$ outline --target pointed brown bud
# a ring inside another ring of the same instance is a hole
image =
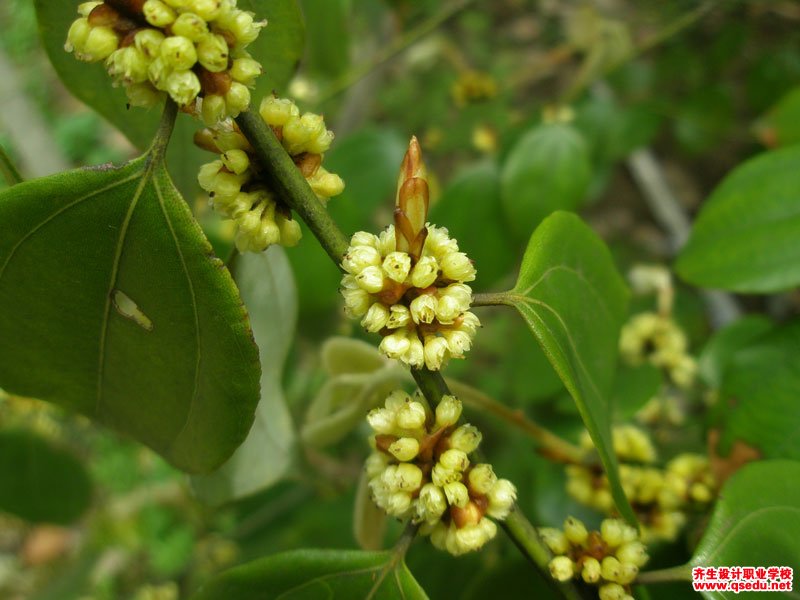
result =
[[[215,141],[213,132],[207,128],[196,131],[193,137],[194,144],[201,149],[217,154],[221,152]]]
[[[429,192],[425,167],[421,157],[421,150],[416,137],[412,137],[408,150],[402,162],[398,182],[395,213],[395,233],[397,250],[401,252],[408,252],[414,262],[420,257],[427,233],[426,225],[429,203]]]

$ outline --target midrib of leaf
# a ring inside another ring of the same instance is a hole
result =
[[[171,446],[173,448],[186,429],[190,421],[196,404],[197,396],[199,389],[199,380],[201,360],[201,339],[199,317],[197,307],[196,296],[193,283],[189,274],[185,259],[172,223],[167,213],[162,192],[157,179],[153,178],[153,183],[162,213],[171,235],[175,244],[189,289],[193,314],[195,329],[195,340],[196,344],[195,349],[196,356],[195,361],[195,369],[191,399],[185,422],[175,437]]]
[[[103,399],[103,376],[105,368],[107,331],[110,312],[112,294],[116,285],[119,266],[129,225],[136,207],[153,168],[150,155],[145,158],[146,164],[145,170],[140,173],[141,180],[133,196],[124,220],[122,224],[116,246],[109,284],[107,291],[100,333],[100,338],[98,354],[97,385],[97,394],[95,410],[95,414],[100,417]]]

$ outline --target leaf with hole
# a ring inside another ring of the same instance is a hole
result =
[[[153,448],[173,464],[189,472],[208,472],[223,463],[244,439],[252,423],[259,390],[258,353],[239,294],[227,270],[215,256],[182,197],[174,189],[159,152],[154,150],[121,167],[71,171],[17,185],[0,194],[0,385],[11,393],[40,398],[82,413]]]
[[[682,251],[676,264],[676,270],[683,279],[695,285],[746,293],[770,293],[789,289],[800,284],[800,196],[800,146],[795,145],[762,154],[743,163],[726,176],[705,202],[693,226],[689,241]]]
[[[621,514],[634,523],[635,517],[621,487],[610,431],[612,379],[615,371],[619,331],[626,314],[628,295],[624,282],[614,265],[608,249],[599,237],[575,215],[559,211],[545,219],[530,238],[515,289],[505,294],[505,303],[515,307],[526,322],[574,400],[608,475],[614,499]]]
[[[0,430],[0,511],[7,512],[32,522],[43,522],[67,525],[77,520],[88,508],[91,500],[92,486],[89,476],[82,462],[69,451],[30,431],[18,429]]]
[[[392,552],[370,552],[339,550],[298,550],[275,555],[251,562],[223,573],[201,588],[192,600],[215,600],[228,597],[232,600],[260,600],[268,598],[292,598],[296,599],[331,598],[352,598],[380,600],[424,600],[428,596],[415,580],[403,561]]]
[[[710,521],[690,561],[690,566],[787,566],[795,569],[800,552],[800,462],[784,460],[754,462],[746,465],[729,479],[722,489]],[[701,592],[705,598],[715,599],[740,597],[732,592],[707,592]],[[800,593],[796,589],[787,596],[800,598]]]
[[[261,399],[255,414],[255,420],[246,440],[219,470],[209,475],[197,476],[192,479],[193,488],[199,497],[207,503],[218,505],[247,496],[273,485],[287,473],[293,462],[296,439],[293,423],[285,400],[282,378],[285,362],[293,340],[297,317],[297,293],[291,268],[283,248],[274,245],[265,252],[257,254],[248,253],[237,257],[231,268],[250,317],[255,340],[260,350],[261,372]]]

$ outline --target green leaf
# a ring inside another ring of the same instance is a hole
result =
[[[0,345],[0,385],[11,393],[40,398],[82,413],[149,446],[178,467],[190,472],[208,472],[223,463],[244,439],[250,427],[258,398],[259,358],[239,295],[227,270],[211,253],[211,248],[167,174],[159,152],[152,151],[122,167],[72,171],[20,184],[0,194],[0,339],[14,341]]]
[[[800,463],[786,460],[754,462],[746,465],[729,479],[722,490],[709,524],[690,561],[691,566],[789,566],[796,570],[797,559],[800,554]],[[701,592],[705,598],[732,598],[740,596],[731,592]],[[790,596],[797,597],[799,592],[795,591]],[[766,597],[774,594],[758,594]]]
[[[748,315],[734,322],[715,332],[703,349],[698,360],[698,370],[701,377],[710,387],[717,388],[721,387],[723,374],[730,360],[737,351],[745,347],[772,329],[774,325],[770,319],[761,315]]]
[[[381,600],[402,599],[406,600],[423,599],[427,596],[402,561],[391,552],[370,552],[339,550],[296,550],[264,558],[227,571],[207,584],[194,596],[194,600],[216,600],[220,598],[228,598],[232,600],[262,600],[279,597],[283,599],[352,598]]]
[[[263,253],[239,255],[231,269],[250,316],[255,340],[260,350],[261,370],[261,400],[256,410],[255,421],[247,438],[220,470],[210,475],[193,477],[192,484],[198,496],[207,503],[217,505],[244,497],[271,486],[285,476],[292,464],[296,438],[292,421],[284,396],[282,377],[285,361],[293,340],[297,317],[297,294],[290,265],[283,249],[275,245]]]
[[[456,177],[446,189],[442,196],[433,206],[430,212],[430,222],[448,227],[452,236],[458,240],[460,249],[468,254],[473,261],[478,272],[475,289],[487,289],[502,277],[510,273],[516,262],[516,254],[510,240],[502,214],[498,209],[500,202],[500,184],[498,167],[491,161],[485,161],[470,166]]]
[[[556,123],[539,125],[528,131],[511,150],[502,169],[501,180],[502,205],[510,228],[518,239],[524,240],[535,227],[554,210],[576,210],[586,197],[591,178],[591,165],[588,147],[580,133],[570,125]]]
[[[761,154],[737,167],[720,184],[704,204],[693,227],[690,239],[678,258],[675,270],[687,281],[696,285],[746,293],[772,293],[800,285],[800,150],[800,145]]]
[[[92,493],[92,485],[83,463],[69,451],[30,431],[11,429],[0,431],[0,511],[7,512],[32,522],[45,522],[67,525],[77,520],[89,507]]]
[[[568,213],[556,212],[541,223],[532,236],[524,256],[516,286],[506,297],[509,304],[518,310],[537,339],[574,400],[606,470],[618,509],[630,522],[635,522],[635,517],[621,487],[610,433],[611,398],[610,391],[616,363],[618,334],[626,313],[628,294],[622,278],[615,268],[608,249],[596,234],[576,216]]]
[[[128,109],[126,92],[120,87],[114,88],[102,63],[88,64],[77,60],[63,49],[69,27],[77,17],[77,2],[54,2],[50,0],[34,0],[42,43],[57,74],[67,89],[77,98],[95,110],[117,128],[138,148],[142,150],[149,146],[159,118],[159,110]],[[264,65],[265,73],[258,80],[252,95],[256,107],[262,97],[274,90],[283,91],[303,53],[305,32],[301,12],[296,0],[239,0],[238,7],[254,12],[258,18],[266,18],[269,23],[257,40],[248,47],[248,51]],[[196,177],[200,164],[209,161],[208,154],[195,147],[192,141],[193,132],[201,127],[201,122],[182,113],[178,119],[168,155],[169,162],[173,166],[172,175],[182,192],[188,195],[197,190]]]
[[[800,142],[800,87],[795,87],[787,93],[756,123],[754,128],[757,135],[762,142],[769,147],[785,146]]]
[[[731,358],[723,375],[718,411],[722,427],[720,447],[725,454],[736,440],[741,440],[759,449],[765,458],[788,458],[800,460],[800,411],[796,408],[800,392],[800,320],[795,321],[761,337],[756,341],[736,352]]]

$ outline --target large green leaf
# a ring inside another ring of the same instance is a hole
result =
[[[88,507],[91,500],[91,483],[83,463],[68,451],[29,431],[15,429],[0,431],[0,511],[8,512],[33,522],[47,522],[61,524],[69,524],[79,518]]]
[[[200,589],[193,600],[216,600],[223,598],[234,600],[308,599],[325,598],[389,600],[394,599],[403,600],[424,599],[428,597],[402,561],[391,552],[370,552],[339,550],[297,550],[264,558],[227,571]]]
[[[452,236],[457,239],[461,250],[467,253],[474,262],[479,275],[473,285],[477,290],[487,289],[502,277],[511,273],[517,259],[502,213],[498,209],[500,202],[500,180],[498,168],[493,161],[485,161],[470,166],[456,177],[448,186],[441,197],[433,206],[430,213],[431,222],[448,228]]]
[[[245,311],[230,275],[218,259],[171,182],[159,152],[152,151],[122,167],[72,171],[20,184],[0,193],[0,341],[0,385],[10,392],[55,402],[127,434],[157,451],[176,466],[191,472],[207,472],[223,463],[244,439],[250,427],[258,397],[259,363]]]
[[[800,463],[786,460],[758,461],[747,465],[730,478],[722,490],[709,524],[690,562],[691,566],[787,566],[796,569],[800,552]],[[732,592],[713,592],[705,591],[701,594],[707,598],[732,598],[740,596]],[[795,598],[800,597],[795,585],[795,590],[787,595]],[[774,594],[761,593],[760,596],[769,597]]]
[[[339,75],[348,67],[350,60],[350,31],[349,22],[351,10],[351,0],[301,0],[309,33],[307,57],[307,67],[313,71],[329,77],[335,77]]]
[[[539,125],[527,132],[511,150],[503,166],[501,178],[502,206],[505,212],[511,232],[521,240],[526,239],[529,234],[543,219],[556,210],[575,210],[586,197],[591,178],[591,164],[588,146],[580,133],[570,125],[554,123]]]
[[[515,288],[505,296],[507,303],[515,307],[525,320],[575,401],[584,423],[592,438],[607,473],[618,509],[627,519],[636,520],[620,485],[616,458],[612,449],[610,418],[612,410],[610,390],[615,371],[619,330],[625,317],[628,297],[623,280],[615,268],[608,249],[599,237],[575,215],[559,211],[544,220],[531,237]]]
[[[752,343],[774,327],[773,322],[767,317],[760,315],[747,315],[715,332],[705,345],[698,359],[698,368],[699,374],[706,384],[714,388],[719,388],[722,383],[723,374],[733,356],[736,352]]]
[[[159,118],[159,110],[128,109],[126,94],[122,88],[114,88],[102,64],[89,64],[78,61],[63,48],[69,26],[77,17],[77,2],[55,2],[51,0],[34,0],[42,43],[57,74],[70,92],[100,114],[116,127],[139,149],[145,149],[149,144]],[[269,23],[257,40],[248,47],[248,51],[264,65],[265,74],[258,79],[253,95],[254,103],[273,90],[282,91],[285,87],[303,53],[305,32],[301,12],[296,0],[239,0],[238,7],[254,12],[258,18],[266,18]],[[196,190],[196,176],[199,165],[209,160],[208,155],[195,147],[192,141],[193,132],[202,125],[199,121],[183,114],[179,117],[168,155],[173,168],[172,174],[184,194]]]
[[[800,87],[795,87],[787,93],[764,115],[758,121],[755,125],[755,132],[764,144],[770,147],[785,146],[800,142]]]
[[[718,410],[722,432],[720,440],[721,452],[726,453],[738,439],[759,449],[765,458],[788,458],[800,460],[800,415],[798,401],[800,394],[800,320],[796,320],[765,335],[733,354],[723,373]]]
[[[292,464],[295,436],[292,420],[287,407],[282,386],[282,374],[287,355],[293,340],[297,317],[297,294],[290,265],[282,248],[274,245],[265,253],[240,255],[231,269],[249,313],[256,342],[260,350],[261,368],[261,400],[256,411],[255,421],[246,440],[223,467],[213,474],[193,478],[193,487],[202,500],[212,504],[219,504],[249,495],[272,485],[284,476]]]
[[[800,168],[800,145],[764,153],[742,164],[728,175],[704,204],[692,230],[689,241],[679,256],[675,269],[685,280],[696,285],[747,293],[769,293],[784,290],[800,284]]]

